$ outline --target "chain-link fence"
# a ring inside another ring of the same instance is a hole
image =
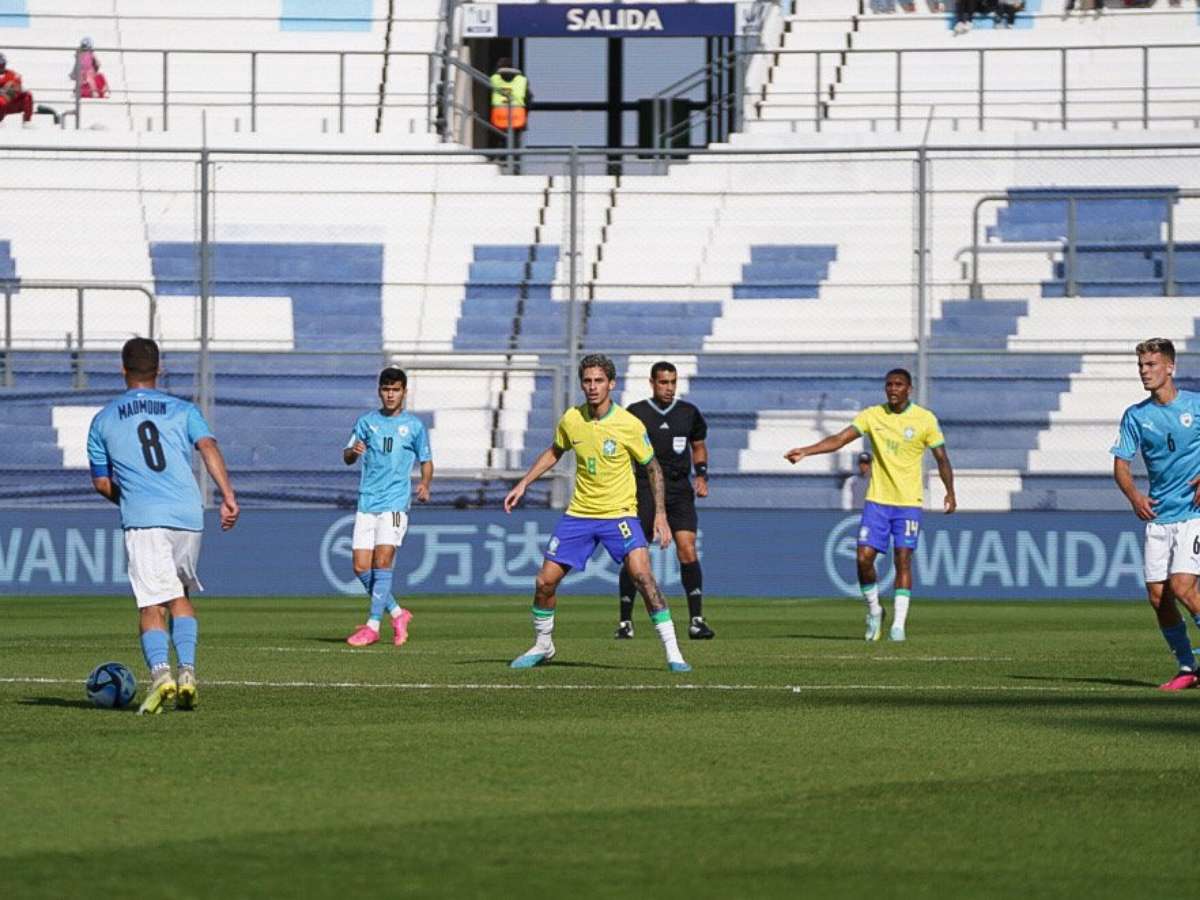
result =
[[[1142,398],[1130,357],[1134,342],[1157,333],[1176,340],[1184,384],[1193,384],[1200,296],[1200,145],[1176,144],[719,151],[643,158],[629,151],[519,151],[520,175],[501,174],[504,152],[311,153],[225,150],[32,148],[0,151],[0,291],[4,305],[0,499],[9,503],[75,502],[88,495],[83,440],[92,411],[122,387],[116,350],[132,334],[152,334],[165,348],[165,386],[196,399],[211,417],[245,501],[265,505],[350,505],[358,477],[339,457],[353,420],[375,403],[375,377],[383,364],[402,364],[412,375],[409,407],[431,425],[436,463],[435,502],[463,506],[493,505],[551,439],[555,419],[575,397],[573,373],[581,354],[600,350],[615,357],[622,403],[646,396],[649,365],[661,357],[677,363],[683,392],[708,416],[714,505],[837,508],[850,504],[856,446],[792,467],[782,453],[845,427],[860,408],[882,401],[882,373],[897,365],[914,372],[916,398],[939,414],[957,475],[959,504],[967,509],[1087,509],[1119,507],[1107,453],[1122,408]],[[532,498],[553,505],[566,497],[565,471]],[[938,508],[943,493],[933,472],[926,502]]]

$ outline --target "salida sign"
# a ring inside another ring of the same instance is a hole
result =
[[[475,3],[463,7],[462,29],[464,37],[614,37],[645,37],[732,36],[738,32],[738,22],[748,21],[745,16],[739,17],[737,3],[611,4],[546,4],[528,5]]]

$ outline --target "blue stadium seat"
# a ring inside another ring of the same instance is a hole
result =
[[[818,297],[820,284],[828,277],[829,266],[837,257],[837,247],[832,245],[753,245],[751,249],[751,262],[742,266],[742,281],[733,286],[733,298],[738,299],[778,299]]]
[[[296,348],[313,350],[378,348],[382,342],[381,296],[383,249],[381,244],[238,243],[218,242],[211,245],[212,286],[214,296],[286,296],[292,300],[292,317]],[[151,242],[150,247],[156,294],[198,296],[198,246],[190,242]],[[336,322],[330,327],[329,311],[337,310]]]

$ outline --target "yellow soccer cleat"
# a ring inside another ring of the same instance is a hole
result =
[[[184,667],[179,670],[178,679],[178,692],[175,705],[176,709],[190,711],[195,709],[197,701],[197,684],[193,669]]]
[[[161,714],[164,703],[175,698],[178,690],[176,682],[168,669],[155,678],[138,710],[138,715],[155,714]]]

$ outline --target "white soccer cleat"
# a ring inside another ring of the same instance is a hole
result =
[[[551,660],[555,656],[556,651],[552,643],[547,646],[540,646],[536,644],[528,651],[515,659],[510,664],[510,668],[517,669],[525,669],[535,667]]]
[[[876,614],[867,613],[865,621],[866,627],[864,638],[866,642],[876,642],[882,639],[882,628],[886,612],[881,608],[880,612]]]
[[[905,627],[896,625],[893,625],[890,630],[889,639],[894,642],[902,642],[906,641],[906,634]]]

